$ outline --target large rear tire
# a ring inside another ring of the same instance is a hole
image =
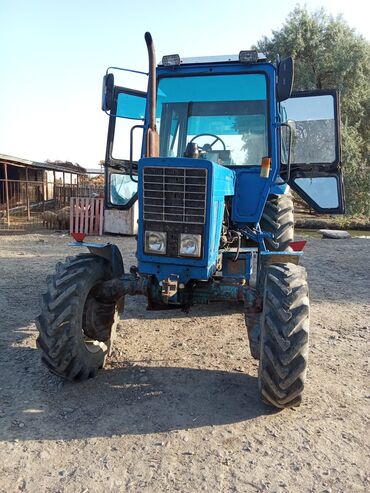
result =
[[[260,222],[260,226],[263,231],[272,233],[274,238],[266,238],[265,241],[267,249],[271,251],[284,251],[288,249],[289,245],[294,239],[294,209],[292,195],[289,193],[283,195],[271,194],[268,198]]]
[[[100,288],[103,282],[112,279],[110,266],[105,259],[89,254],[82,254],[75,257],[68,258],[65,263],[57,265],[55,274],[47,277],[47,291],[42,297],[42,310],[36,322],[39,333],[37,345],[41,353],[41,360],[53,373],[70,381],[84,380],[95,376],[99,368],[103,367],[106,357],[111,350],[117,324],[119,320],[118,312],[123,310],[123,299],[118,303],[111,300],[105,300],[100,297]]]
[[[258,380],[261,398],[270,405],[279,408],[299,406],[302,399],[307,370],[309,335],[309,305],[308,288],[305,268],[290,263],[270,265],[267,269],[264,293],[264,301],[262,317],[260,341],[260,359]]]

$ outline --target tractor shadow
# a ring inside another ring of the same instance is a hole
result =
[[[227,316],[237,313],[244,314],[244,306],[242,302],[235,301],[227,302],[212,302],[204,305],[200,304],[191,306],[188,311],[177,308],[172,309],[154,310],[147,310],[147,299],[141,296],[133,297],[126,296],[124,312],[121,315],[121,323],[126,319],[149,320],[160,320],[202,318],[218,317]]]
[[[184,367],[146,366],[139,365],[119,366],[100,372],[95,379],[75,384],[65,383],[52,375],[41,365],[37,351],[30,348],[19,348],[15,363],[6,368],[9,375],[8,385],[3,385],[0,412],[0,440],[65,440],[128,435],[142,435],[236,423],[254,419],[264,415],[272,414],[276,411],[262,403],[259,398],[256,377],[241,373],[210,369],[196,369]],[[13,379],[17,372],[17,384]]]
[[[169,360],[151,361],[150,366],[144,361],[138,361],[131,364],[113,359],[108,369],[99,372],[96,378],[76,384],[65,382],[49,373],[41,363],[39,351],[29,346],[29,338],[35,336],[35,328],[26,312],[22,318],[7,316],[7,322],[0,334],[0,352],[2,364],[0,379],[0,441],[21,440],[64,440],[131,435],[142,435],[243,422],[274,413],[272,409],[262,403],[259,398],[256,377],[240,372],[215,369],[200,369],[178,366]],[[145,298],[141,300],[132,299],[127,303],[122,322],[127,318],[144,319],[174,319],[190,317],[217,317],[243,311],[243,306],[236,303],[194,307],[188,315],[177,310],[159,311],[145,311]],[[39,303],[35,302],[35,316]]]

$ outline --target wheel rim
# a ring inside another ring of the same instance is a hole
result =
[[[111,330],[114,321],[115,307],[115,303],[105,303],[99,299],[100,287],[101,289],[101,282],[93,286],[87,296],[84,306],[82,320],[82,333],[85,346],[88,351],[92,353],[98,352],[102,349],[105,353],[108,350]]]

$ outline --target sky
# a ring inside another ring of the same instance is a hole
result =
[[[76,162],[88,168],[96,168],[100,160],[104,160],[108,118],[100,109],[102,78],[108,65],[147,71],[147,56],[144,33],[150,31],[154,40],[158,60],[165,54],[178,53],[182,56],[236,54],[243,49],[248,49],[264,36],[270,37],[273,29],[279,29],[298,2],[294,0],[188,0],[184,2],[173,0],[35,0],[0,0],[0,153],[38,161],[49,159]],[[351,27],[370,40],[369,9],[363,0],[311,0],[301,4],[313,11],[321,7],[334,15],[341,14]],[[123,78],[119,84],[133,86],[135,81]],[[139,79],[137,89],[145,89]]]

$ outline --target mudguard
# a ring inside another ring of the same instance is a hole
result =
[[[113,278],[117,278],[121,277],[124,273],[124,266],[122,257],[119,248],[114,244],[107,243],[103,243],[83,242],[76,241],[69,244],[69,246],[78,247],[86,247],[92,254],[97,256],[102,257],[108,261],[110,265],[112,270]]]

